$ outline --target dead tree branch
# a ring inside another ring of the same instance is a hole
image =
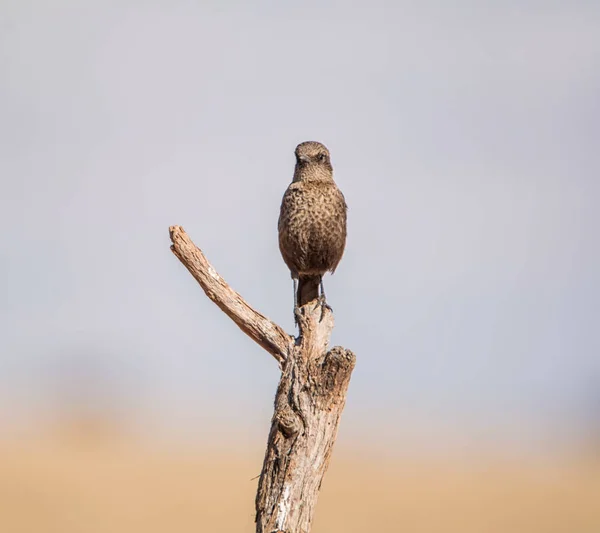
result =
[[[286,358],[294,345],[294,339],[279,326],[254,309],[236,292],[225,282],[208,261],[200,249],[195,246],[181,226],[171,226],[170,231],[170,236],[173,243],[171,249],[200,285],[208,297],[251,338],[277,359],[281,365]]]
[[[173,252],[199,283],[209,298],[214,302],[250,337],[275,357],[283,369],[276,395],[274,412],[256,498],[256,533],[309,533],[322,479],[328,467],[356,358],[352,352],[340,347],[328,348],[330,337],[334,324],[333,315],[329,309],[322,309],[316,301],[310,302],[301,308],[298,316],[300,333],[296,340],[280,327],[255,310],[221,278],[200,250],[195,246],[181,227],[173,225],[170,229]]]

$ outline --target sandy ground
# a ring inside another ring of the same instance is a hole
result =
[[[262,458],[262,451],[229,453],[206,450],[141,449],[139,445],[110,440],[33,439],[0,443],[0,533],[63,533],[252,532],[254,495]],[[312,533],[391,531],[396,532],[442,532],[478,533],[535,532],[600,533],[600,465],[588,461],[552,462],[532,464],[496,460],[469,464],[436,460],[389,460],[368,458],[368,454],[336,453],[324,483]]]

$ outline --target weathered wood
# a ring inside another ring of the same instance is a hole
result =
[[[274,413],[256,499],[256,511],[257,533],[271,533],[281,531],[288,533],[309,533],[322,479],[329,465],[332,449],[335,441],[351,375],[355,362],[355,356],[349,351],[337,346],[327,352],[330,334],[333,327],[333,314],[326,308],[322,316],[320,305],[311,302],[301,308],[299,315],[300,336],[297,345],[286,361],[276,395]]]
[[[281,365],[294,346],[294,339],[279,326],[254,309],[236,292],[227,284],[208,261],[200,249],[196,247],[181,226],[170,226],[170,237],[173,243],[171,249],[200,285],[208,297],[250,337],[272,355]]]
[[[328,467],[336,438],[355,359],[354,353],[339,346],[327,350],[334,323],[332,311],[313,301],[301,307],[297,315],[300,334],[295,340],[280,327],[249,306],[218,274],[199,249],[195,246],[181,227],[174,226],[170,228],[173,252],[187,268],[209,297],[250,337],[275,357],[283,369],[276,395],[274,412],[256,498],[256,533],[309,533],[323,477]]]

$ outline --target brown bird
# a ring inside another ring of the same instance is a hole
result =
[[[295,150],[296,164],[293,179],[282,199],[278,227],[280,251],[294,281],[294,310],[317,298],[323,306],[327,306],[322,280],[323,275],[329,271],[334,273],[341,259],[345,248],[347,229],[347,206],[343,195],[336,185],[333,178],[333,170],[328,149],[321,143],[309,141],[298,145]],[[319,297],[319,285],[322,291]]]

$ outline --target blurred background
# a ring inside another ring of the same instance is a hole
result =
[[[168,225],[181,224],[223,277],[255,307],[293,332],[291,279],[277,247],[276,225],[281,197],[293,174],[295,144],[316,139],[330,147],[337,181],[349,204],[349,240],[341,267],[324,283],[337,320],[333,341],[354,350],[358,358],[336,448],[315,519],[314,532],[405,531],[600,531],[600,497],[600,162],[600,5],[594,2],[401,2],[254,2],[2,0],[0,8],[0,531],[12,532],[253,531],[253,501],[278,378],[277,364],[209,301],[169,249]]]

